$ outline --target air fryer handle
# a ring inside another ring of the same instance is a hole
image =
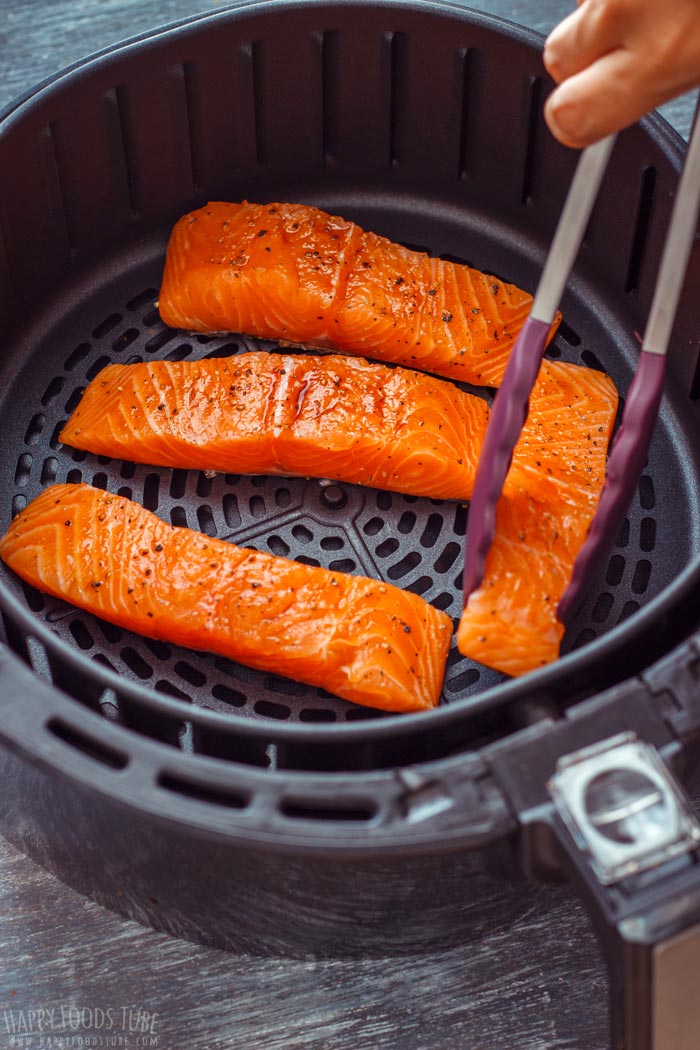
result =
[[[570,881],[577,889],[589,913],[610,972],[611,1050],[696,1050],[700,1044],[700,825],[676,776],[683,759],[682,689],[678,686],[679,670],[663,665],[657,673],[629,681],[579,706],[575,714],[556,722],[539,723],[522,732],[518,741],[503,741],[491,747],[490,769],[520,822],[519,850],[522,869],[531,881],[543,883]],[[670,676],[677,685],[678,709],[670,720],[663,702]]]
[[[617,942],[609,962],[611,989],[611,1037],[613,1047],[629,1050],[696,1050],[700,1036],[700,999],[698,984],[700,973],[700,879],[696,879],[695,889],[684,902],[676,902],[670,894],[658,911],[626,919],[615,930]],[[674,904],[679,904],[681,914],[674,914]]]
[[[568,853],[569,878],[579,891],[592,919],[609,970],[611,1050],[696,1050],[700,1042],[700,867],[695,860],[675,874],[671,872],[657,881],[631,888],[623,904],[622,915],[617,914],[617,894],[607,897],[590,886],[590,869],[566,827],[559,823],[556,833],[561,847]]]

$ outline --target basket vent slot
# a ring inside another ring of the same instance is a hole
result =
[[[337,79],[337,70],[339,66],[339,36],[337,31],[328,31],[315,36],[320,53],[321,85],[320,95],[322,108],[321,119],[322,141],[322,159],[325,164],[332,164],[335,160],[337,147],[335,133],[334,114],[337,109],[338,86]]]
[[[158,351],[178,336],[178,331],[174,329],[164,329],[155,335],[145,343],[145,350],[151,353]]]
[[[468,49],[462,48],[457,50],[457,77],[461,90],[459,122],[458,178],[462,179],[466,178],[468,173],[469,141],[470,128],[469,123],[469,114],[470,88],[472,68],[472,52]]]
[[[207,472],[201,472],[197,475],[196,492],[197,496],[204,498],[208,498],[211,496],[212,488],[212,478],[205,473]]]
[[[600,594],[597,599],[592,612],[592,619],[597,623],[602,623],[606,621],[614,604],[614,596],[609,592],[605,591]]]
[[[175,84],[181,83],[184,92],[185,138],[189,160],[191,182],[194,189],[200,184],[198,157],[198,143],[195,137],[195,132],[198,125],[195,102],[199,86],[197,74],[197,66],[193,63],[185,63],[180,66],[174,66],[170,72]]]
[[[119,325],[122,320],[122,316],[117,312],[111,314],[100,323],[97,326],[92,333],[93,338],[98,339],[102,338]]]
[[[260,700],[253,706],[256,713],[265,717],[280,720],[285,720],[289,718],[291,713],[289,708],[285,705],[265,700]]]
[[[132,327],[123,332],[112,342],[112,350],[116,353],[121,353],[131,345],[139,336],[139,329]]]
[[[58,123],[52,122],[42,130],[40,142],[43,156],[45,178],[51,188],[49,192],[53,198],[57,216],[65,238],[66,246],[71,254],[75,250],[76,240],[62,174],[66,167],[63,156],[64,151],[61,147]]]
[[[631,527],[629,517],[622,524],[615,542],[615,546],[622,548],[628,547],[630,540],[630,533]]]
[[[216,346],[208,352],[205,356],[206,359],[218,359],[230,357],[238,353],[239,349],[238,345],[235,343],[227,343],[221,346]],[[201,337],[198,337],[198,341],[201,341]]]
[[[427,576],[422,576],[414,581],[403,585],[405,589],[417,595],[421,596],[431,589],[433,585],[433,580]]]
[[[95,377],[111,362],[105,353],[103,356],[98,358],[96,362],[94,360],[85,374],[85,378],[91,381]],[[80,398],[80,391],[78,397],[70,397],[66,403],[66,412],[72,412],[77,405]]]
[[[14,480],[15,485],[22,487],[26,486],[28,482],[31,473],[33,458],[30,453],[22,453],[19,457],[17,463]]]
[[[153,512],[157,511],[159,503],[160,476],[156,473],[149,473],[145,479],[143,491],[143,504],[146,509]]]
[[[431,514],[428,518],[424,528],[420,537],[420,545],[427,548],[432,548],[439,538],[443,525],[443,517],[438,514]]]
[[[640,595],[645,593],[648,587],[652,569],[652,563],[647,559],[641,559],[636,564],[633,576],[631,587],[633,593]]]
[[[284,816],[294,819],[331,822],[346,822],[367,823],[375,817],[377,811],[375,805],[367,800],[350,800],[346,803],[338,801],[334,804],[323,799],[312,799],[289,798],[281,801],[280,810]]]
[[[656,520],[651,517],[644,517],[640,524],[640,548],[643,552],[648,553],[654,550],[656,545]]]
[[[45,407],[55,400],[61,392],[65,384],[65,378],[61,376],[55,376],[48,385],[41,399],[41,404]]]
[[[212,694],[214,698],[224,703],[229,704],[235,707],[244,707],[247,701],[245,695],[239,691],[220,683],[216,683],[212,689]]]
[[[613,555],[610,559],[606,577],[606,581],[609,586],[618,586],[623,579],[626,561],[621,555]]]
[[[657,173],[653,167],[649,166],[643,171],[635,230],[632,245],[625,288],[626,293],[634,293],[638,288],[654,204]]]
[[[142,680],[147,680],[153,676],[153,668],[145,661],[135,648],[128,646],[121,650],[121,657],[126,665],[136,676]]]
[[[132,311],[137,310],[147,305],[151,307],[158,295],[156,288],[148,288],[131,298],[126,304],[126,309]]]
[[[187,527],[187,516],[185,508],[180,506],[176,506],[171,509],[171,524],[176,527]]]
[[[27,505],[27,497],[23,494],[17,494],[12,498],[11,513],[13,518],[19,513],[25,509]]]
[[[537,139],[537,130],[541,106],[541,98],[542,80],[538,77],[531,77],[529,87],[529,107],[527,133],[524,161],[521,196],[521,204],[527,204],[532,202],[533,194],[533,178]]]
[[[77,618],[71,621],[69,629],[73,637],[80,648],[85,651],[92,649],[94,645],[94,641],[85,623],[80,619]]]
[[[169,773],[163,773],[158,778],[158,784],[161,788],[187,798],[232,809],[242,810],[248,806],[250,801],[249,796],[242,791],[237,791],[217,786],[195,783]]]
[[[155,690],[166,695],[186,702],[190,702],[190,698],[188,694],[174,685],[170,682],[166,680],[160,680],[155,683]]]
[[[28,445],[33,445],[38,441],[44,428],[46,417],[44,413],[36,413],[32,418],[26,431],[24,441]]]
[[[256,41],[241,47],[241,55],[249,66],[252,83],[254,124],[255,128],[255,148],[257,164],[261,166],[266,163],[268,155],[266,136],[264,101],[263,63],[264,59],[262,44]]]
[[[463,537],[467,534],[466,533],[468,510],[464,505],[458,505],[455,511],[453,530],[455,535]]]
[[[639,603],[633,600],[629,600],[624,606],[620,615],[618,622],[622,622],[638,611],[640,607]]]
[[[51,456],[46,458],[42,466],[40,479],[42,484],[52,484],[56,480],[59,464],[56,457]]]
[[[446,689],[453,694],[459,693],[472,687],[480,681],[481,675],[479,671],[475,668],[469,667],[446,682]]]
[[[116,770],[124,769],[128,765],[129,759],[126,754],[93,738],[83,731],[79,730],[60,719],[54,718],[47,723],[48,730],[57,738],[84,755],[106,766]]]
[[[387,576],[392,580],[400,579],[421,563],[421,556],[416,552],[411,551],[404,557],[397,562],[390,566],[387,572]]]
[[[639,497],[641,506],[645,510],[652,510],[656,504],[655,490],[653,480],[649,475],[644,475],[640,478],[639,485]]]
[[[389,85],[388,97],[389,103],[389,153],[388,160],[389,166],[398,166],[401,162],[399,142],[401,113],[401,101],[404,94],[404,84],[406,77],[406,70],[407,44],[405,34],[400,32],[389,32],[384,34],[384,44],[385,60],[387,64]]]
[[[581,353],[581,360],[587,367],[601,372],[605,372],[605,369],[596,354],[589,350],[583,350]]]
[[[335,712],[331,710],[316,708],[307,708],[300,713],[300,721],[310,723],[325,723],[334,722],[338,719]]]

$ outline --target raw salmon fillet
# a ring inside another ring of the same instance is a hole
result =
[[[485,400],[463,392],[450,383],[419,373],[342,356],[281,355],[260,352],[196,362],[153,361],[141,364],[107,366],[91,382],[60,436],[64,443],[102,455],[157,465],[253,474],[277,474],[331,478],[419,496],[467,500],[471,496],[478,458],[487,424],[488,408]]]
[[[312,206],[297,204],[256,204],[214,202],[182,217],[173,229],[168,246],[159,303],[161,317],[167,325],[200,332],[238,332],[310,347],[338,350],[415,368],[473,384],[492,386],[500,384],[511,347],[529,311],[533,299],[528,293],[469,267],[413,251]]]
[[[0,558],[29,584],[80,607],[104,619],[145,636],[224,655],[249,666],[274,672],[323,688],[353,702],[392,711],[419,711],[437,706],[453,627],[450,618],[414,594],[367,578],[347,575],[234,546],[184,528],[173,528],[132,501],[86,485],[63,485],[49,487],[14,519],[0,543]]]
[[[483,585],[470,596],[458,627],[457,644],[462,654],[510,675],[521,675],[557,659],[564,628],[556,616],[556,608],[571,579],[574,560],[584,541],[604,483],[607,450],[617,410],[617,393],[611,380],[601,372],[558,362],[544,362],[531,398],[528,420],[521,435],[496,513],[496,538],[487,557]]]

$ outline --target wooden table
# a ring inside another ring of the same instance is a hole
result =
[[[565,890],[533,889],[524,893],[519,921],[511,928],[495,926],[486,938],[443,953],[397,960],[303,961],[235,956],[183,943],[124,920],[75,894],[0,840],[0,941],[3,963],[0,979],[0,1046],[78,1047],[79,1041],[50,1042],[52,1020],[56,1041],[61,1011],[76,1023],[72,1035],[104,1039],[91,1045],[151,1046],[163,1050],[291,1050],[605,1050],[607,987],[605,973],[587,919],[573,895]],[[0,0],[0,108],[40,79],[91,52],[161,24],[206,10],[214,4],[187,0]],[[547,32],[574,4],[567,0],[477,0],[471,6]],[[29,1011],[53,1010],[43,1016],[44,1042],[14,1043],[11,1031],[29,1020]],[[685,99],[665,108],[666,116],[687,135],[692,105]]]

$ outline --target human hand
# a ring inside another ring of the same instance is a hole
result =
[[[634,122],[650,110],[700,84],[700,0],[578,0],[579,7],[553,30],[545,44],[543,64],[558,85],[545,104],[545,117],[552,134],[566,145],[581,148]]]

